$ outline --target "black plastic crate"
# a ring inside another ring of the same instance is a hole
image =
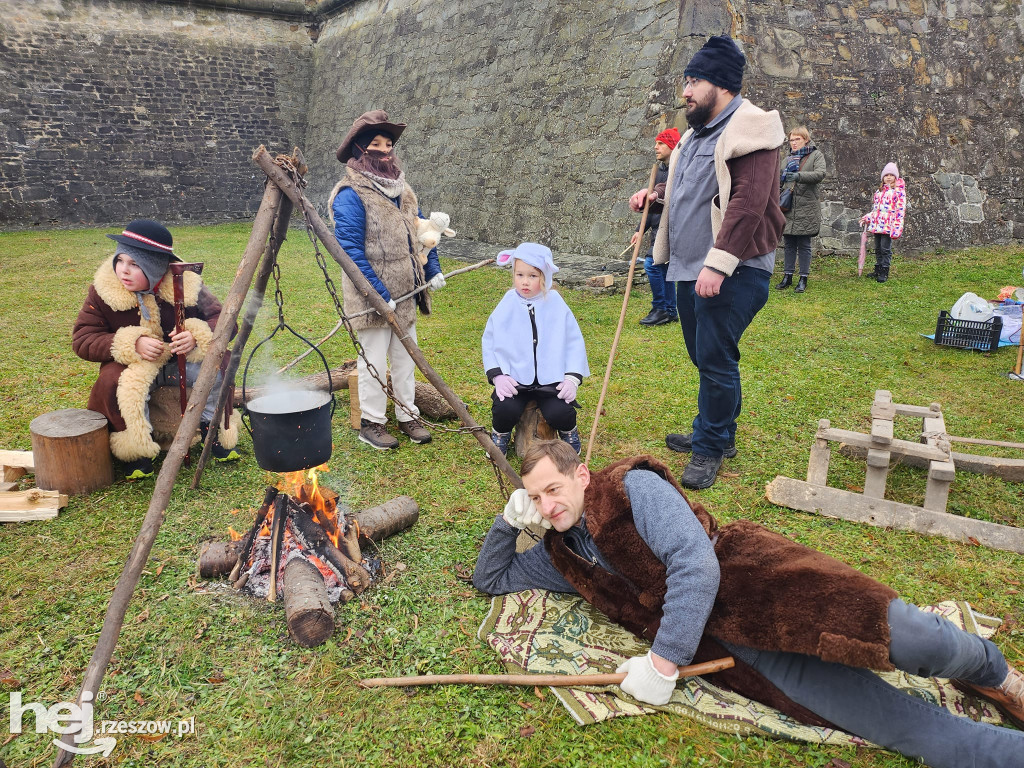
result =
[[[937,322],[934,340],[936,344],[971,350],[989,352],[998,348],[1002,325],[1002,318],[996,316],[986,321],[977,321],[957,319],[951,317],[947,311],[943,310],[939,314]]]

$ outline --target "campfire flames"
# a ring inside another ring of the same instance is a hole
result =
[[[325,464],[311,469],[283,474],[277,486],[279,492],[250,541],[246,558],[236,586],[253,596],[274,601],[282,587],[282,575],[286,573],[288,564],[295,558],[301,558],[315,566],[322,576],[331,603],[349,599],[369,584],[359,577],[353,585],[352,565],[371,578],[380,568],[379,560],[363,558],[358,546],[354,520],[348,521],[338,511],[337,494],[319,485],[319,473],[330,471]],[[247,538],[228,528],[234,541]],[[283,512],[282,531],[274,517]]]

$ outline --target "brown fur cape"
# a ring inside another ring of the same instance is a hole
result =
[[[699,504],[686,500],[713,542],[722,572],[719,591],[694,661],[728,655],[714,639],[757,649],[784,651],[816,656],[826,661],[879,670],[890,670],[887,612],[895,591],[843,563],[744,519],[719,528],[715,519]],[[666,466],[649,455],[620,461],[592,475],[585,497],[585,524],[598,548],[619,574],[610,573],[570,552],[560,533],[549,531],[544,542],[553,564],[589,603],[638,636],[652,641],[660,625],[666,586],[666,570],[637,532],[624,485],[625,474],[632,469],[647,469],[659,474],[687,499]],[[791,701],[754,670],[738,660],[735,668],[716,675],[715,680],[751,698],[767,703],[807,723],[824,725],[828,723]]]

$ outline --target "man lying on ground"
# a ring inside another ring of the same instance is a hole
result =
[[[523,458],[521,474],[525,489],[516,490],[488,533],[475,567],[474,586],[491,595],[536,588],[577,593],[613,620],[653,644],[650,653],[624,662],[622,690],[644,703],[665,705],[675,688],[678,666],[731,654],[737,665],[710,679],[807,723],[839,728],[937,768],[1001,768],[1024,765],[1024,732],[972,721],[898,690],[869,670],[902,670],[914,675],[950,678],[962,687],[993,702],[1020,728],[1024,729],[1024,675],[1010,666],[993,642],[968,633],[948,621],[901,600],[891,588],[830,557],[743,519],[719,528],[715,520],[700,504],[691,504],[663,464],[648,456],[626,459],[592,474],[570,447],[558,441],[535,442]],[[520,530],[532,522],[550,529],[541,544],[517,555],[515,543]]]

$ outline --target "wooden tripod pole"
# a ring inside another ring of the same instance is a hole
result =
[[[659,162],[655,162],[652,166],[645,202],[638,231],[640,235],[634,245],[634,251],[630,263],[619,320],[614,336],[607,364],[602,387],[590,431],[584,463],[589,464],[597,433],[597,428],[610,379],[614,358],[624,322],[636,264],[646,227],[650,204],[650,196],[653,190]]]
[[[227,401],[233,391],[233,385],[242,353],[251,333],[255,320],[264,300],[266,288],[281,245],[285,241],[293,206],[289,198],[282,194],[270,237],[266,244],[259,271],[249,295],[243,320],[234,341],[231,354],[223,377],[217,405],[206,441],[196,467],[190,487],[193,491],[198,489],[201,477],[220,427],[222,415],[233,406]],[[296,147],[293,151],[293,163],[301,169],[305,168],[299,151]]]
[[[490,457],[516,488],[522,488],[522,480],[491,440],[488,431],[476,423],[462,401],[428,362],[407,331],[399,325],[394,312],[365,278],[359,269],[342,248],[334,235],[288,174],[272,160],[264,147],[260,146],[254,154],[253,161],[304,214],[314,233],[364,298],[388,323],[423,374],[452,407],[464,426],[471,428],[473,434]]]
[[[272,184],[268,184],[254,222],[249,242],[223,306],[221,314],[180,425],[155,482],[154,490],[146,515],[110,601],[96,647],[87,667],[77,702],[80,707],[87,691],[94,702],[117,641],[128,606],[165,516],[169,498],[189,444],[199,425],[203,406],[213,388],[220,365],[242,304],[251,283],[281,200],[281,190]],[[54,768],[69,765],[74,759],[74,753],[58,748]],[[74,734],[64,734],[61,744],[73,745]]]
[[[562,687],[618,685],[627,677],[625,673],[604,674],[576,675],[550,674],[508,674],[502,675],[472,674],[430,675],[390,678],[374,678],[359,680],[359,686],[364,688],[381,687],[397,687],[444,684],[504,685],[517,686],[549,686]],[[678,667],[678,673],[680,678],[710,674],[734,667],[734,660],[731,656],[692,665]]]

